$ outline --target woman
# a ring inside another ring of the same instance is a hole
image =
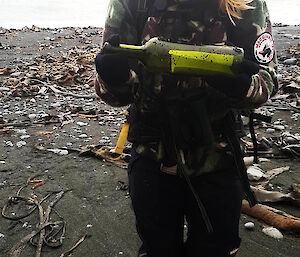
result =
[[[235,79],[215,76],[204,78],[183,76],[159,75],[150,72],[134,60],[129,60],[121,54],[110,54],[100,53],[96,59],[96,67],[98,74],[96,82],[96,92],[104,101],[113,106],[124,106],[130,103],[130,129],[129,140],[133,143],[132,156],[128,167],[130,194],[136,218],[137,231],[142,242],[139,255],[155,257],[165,256],[180,257],[212,256],[218,257],[233,256],[237,253],[240,243],[238,228],[242,198],[248,185],[242,189],[238,174],[243,167],[234,137],[238,132],[236,124],[241,129],[241,122],[235,122],[239,117],[234,110],[254,108],[264,104],[277,89],[275,70],[276,59],[268,11],[265,0],[111,0],[102,41],[116,46],[120,43],[140,45],[157,36],[164,40],[184,44],[200,45],[205,44],[223,44],[241,47],[245,50],[245,60],[237,77]],[[202,117],[208,116],[210,130],[199,132],[198,125],[204,122]],[[186,221],[187,227],[187,236],[184,241],[184,225]],[[207,143],[207,136],[211,132],[214,139]],[[196,143],[194,138],[201,138]]]

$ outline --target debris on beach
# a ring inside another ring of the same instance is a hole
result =
[[[79,239],[73,247],[72,247],[67,251],[61,254],[59,257],[66,257],[70,255],[84,240],[89,236],[85,235]]]
[[[93,145],[88,145],[90,146],[86,146],[79,152],[80,156],[93,156],[122,168],[126,169],[129,161],[129,157],[128,154],[122,153],[124,154],[117,154],[114,152],[114,148],[98,145],[99,146]]]
[[[282,230],[287,231],[298,233],[300,232],[300,218],[295,217],[277,209],[261,204],[257,204],[253,207],[251,208],[246,200],[243,200],[242,205],[242,212],[252,217],[262,221],[269,225],[273,226],[278,229]]]
[[[57,247],[62,244],[63,239],[65,231],[65,225],[66,225],[64,221],[53,221],[53,219],[50,220],[50,215],[53,207],[62,197],[67,191],[62,191],[55,193],[57,194],[52,193],[48,194],[43,197],[39,198],[36,194],[32,193],[28,197],[19,195],[26,186],[25,186],[21,187],[15,195],[8,198],[8,201],[3,208],[1,213],[4,218],[12,220],[18,221],[30,215],[36,210],[38,210],[40,220],[37,226],[36,230],[31,232],[15,244],[14,245],[11,250],[11,256],[17,257],[21,255],[26,243],[29,242],[36,247],[36,255],[37,257],[41,256],[41,252],[43,244],[44,244],[50,247]],[[27,185],[33,185],[32,190],[44,184],[44,180],[39,180],[29,179]],[[55,199],[51,201],[45,209],[42,207],[42,203],[52,196],[53,194]],[[38,241],[34,243],[34,239],[38,236]],[[47,241],[52,238],[51,242]],[[23,206],[21,208],[20,202]],[[60,236],[60,238],[54,239]],[[23,208],[23,213],[21,212]]]
[[[273,227],[265,227],[267,228],[263,228],[262,231],[262,232],[268,236],[269,236],[276,239],[283,239],[283,234],[277,229]]]
[[[286,194],[276,191],[270,191],[258,188],[258,187],[251,186],[252,191],[254,192],[256,197],[257,201],[261,203],[272,202],[290,202],[297,206],[300,206],[300,195],[298,195],[293,192]]]
[[[67,171],[81,169],[77,174],[85,174],[79,179],[88,180],[91,192],[89,197],[102,198],[101,193],[95,191],[95,187],[103,189],[101,184],[94,187],[94,183],[102,179],[114,194],[128,194],[128,183],[122,171],[118,173],[115,166],[126,170],[130,156],[130,143],[125,149],[122,155],[117,155],[114,150],[123,123],[126,118],[126,107],[120,109],[112,108],[104,103],[95,95],[93,86],[95,73],[94,64],[94,57],[100,50],[102,29],[80,29],[76,28],[56,29],[45,29],[35,26],[19,30],[10,30],[0,29],[1,42],[0,47],[0,55],[6,56],[0,60],[0,145],[3,149],[0,164],[0,174],[8,174],[0,184],[1,189],[15,188],[18,184],[18,179],[23,178],[30,172],[44,164],[44,160],[51,160],[51,164],[46,161],[43,173],[48,177],[32,178],[25,183],[36,194],[47,191],[50,182],[56,177],[60,177],[60,183],[72,183],[69,176],[54,169],[66,160],[75,163],[63,168]],[[260,204],[251,209],[243,201],[243,212],[252,217],[240,225],[255,234],[263,222],[268,224],[284,232],[299,232],[299,219],[281,210],[286,210],[286,205],[299,206],[300,192],[299,182],[295,179],[299,161],[300,135],[299,131],[300,105],[300,69],[299,65],[300,45],[292,45],[284,53],[279,55],[278,77],[280,92],[256,111],[259,113],[272,117],[272,122],[254,121],[258,144],[258,164],[253,161],[254,146],[249,135],[243,138],[246,154],[245,159],[253,190]],[[65,222],[55,215],[53,210],[51,220],[54,224],[38,222],[38,227],[34,229],[34,223],[21,223],[24,228],[34,230],[14,246],[15,253],[23,250],[27,241],[39,246],[38,255],[41,248],[40,243],[44,232],[55,226],[59,229],[63,228]],[[30,212],[41,212],[38,202],[26,197],[25,201],[15,195],[9,201],[17,206],[22,205],[21,211],[26,215]],[[87,238],[83,233],[70,240],[67,235],[65,243],[74,247],[60,256],[67,256]],[[25,39],[15,42],[26,33],[34,33],[40,36],[31,47],[22,43]],[[21,213],[7,208],[4,213],[11,219],[18,218]],[[0,240],[5,236],[4,240],[13,237],[1,230]],[[14,164],[14,159],[10,157],[17,155],[23,162]],[[97,177],[106,174],[111,170],[118,176]],[[99,229],[98,225],[88,217],[94,229]],[[276,209],[266,206],[271,202],[276,202]],[[61,244],[61,238],[53,242],[52,246]],[[108,201],[112,201],[109,193],[105,192]],[[44,195],[38,195],[38,201],[42,200]],[[94,208],[107,208],[100,204]],[[47,206],[44,201],[44,214]],[[90,166],[94,162],[96,166]],[[86,229],[86,223],[82,226]]]

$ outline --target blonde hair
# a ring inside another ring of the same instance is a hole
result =
[[[222,12],[227,14],[231,22],[232,22],[234,26],[235,24],[233,17],[238,19],[242,19],[242,11],[250,9],[254,9],[256,8],[250,5],[248,5],[254,1],[252,0],[220,0],[220,8]]]

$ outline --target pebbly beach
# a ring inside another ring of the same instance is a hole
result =
[[[94,86],[95,71],[94,58],[101,48],[103,28],[94,27],[70,27],[49,29],[33,26],[20,29],[0,29],[0,206],[2,213],[0,220],[0,256],[35,256],[36,251],[40,248],[40,256],[81,256],[98,257],[135,256],[140,243],[135,231],[134,216],[130,204],[126,169],[130,152],[130,144],[126,145],[124,153],[120,156],[113,153],[125,116],[127,108],[113,108],[105,104],[95,95]],[[238,257],[299,257],[300,248],[299,239],[300,159],[300,26],[273,24],[274,40],[279,62],[278,75],[280,92],[258,111],[272,117],[272,123],[256,122],[255,126],[259,145],[260,170],[250,174],[252,186],[258,189],[281,194],[281,198],[273,197],[261,202],[261,204],[289,214],[298,222],[295,228],[287,229],[273,225],[244,213],[241,215],[240,228],[242,243]],[[252,156],[253,148],[248,135],[245,139],[249,146],[246,152],[248,157]],[[274,227],[277,233],[270,233],[266,228]],[[42,248],[38,243],[41,239],[44,243]],[[48,221],[41,224],[43,217]],[[251,160],[249,166],[253,166]]]

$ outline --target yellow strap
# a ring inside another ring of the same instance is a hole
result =
[[[120,154],[122,154],[125,146],[125,142],[126,144],[129,129],[129,125],[130,126],[128,122],[125,122],[122,127],[117,143],[115,150],[115,153]]]
[[[169,53],[171,57],[171,73],[191,73],[199,75],[209,75],[222,74],[232,76],[234,76],[233,70],[232,72],[231,67],[233,65],[234,57],[233,55],[221,54],[210,53],[204,52],[190,51],[170,50]]]

